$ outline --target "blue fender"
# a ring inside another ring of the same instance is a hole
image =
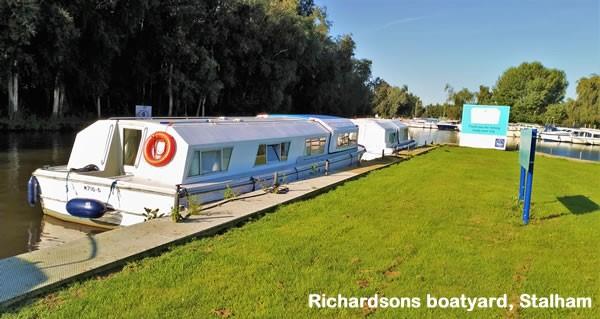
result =
[[[69,214],[77,217],[86,218],[97,218],[102,217],[107,210],[108,210],[106,204],[98,200],[94,199],[79,198],[75,198],[68,201],[66,205],[66,209]]]
[[[28,182],[27,187],[27,201],[31,207],[35,206],[38,200],[39,196],[39,184],[37,179],[35,176],[31,176]]]

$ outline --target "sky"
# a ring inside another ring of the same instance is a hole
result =
[[[425,104],[444,102],[447,96],[444,87],[448,83],[457,91],[463,88],[478,90],[479,85],[493,86],[501,74],[508,68],[525,62],[540,61],[544,66],[565,71],[568,80],[567,97],[575,97],[576,80],[594,73],[600,74],[600,0],[373,0],[315,0],[317,5],[326,7],[328,19],[332,24],[331,35],[351,34],[356,44],[355,56],[373,61],[372,72],[374,77],[378,76],[395,86],[407,85],[410,91],[419,96]]]

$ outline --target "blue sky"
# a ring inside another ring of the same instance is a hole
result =
[[[331,30],[332,35],[351,34],[356,43],[356,57],[373,60],[373,76],[379,76],[394,85],[406,85],[427,104],[445,101],[444,87],[447,82],[457,90],[464,87],[475,91],[481,83],[492,87],[504,70],[525,61],[539,61],[548,67],[565,70],[569,84],[566,96],[575,97],[576,80],[594,73],[600,74],[600,0],[412,0],[315,0],[317,5],[327,7],[328,20],[333,23]]]

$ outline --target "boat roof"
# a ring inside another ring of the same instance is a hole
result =
[[[170,126],[190,145],[211,144],[224,144],[244,141],[261,140],[267,140],[271,139],[278,140],[288,137],[311,136],[321,136],[330,134],[327,129],[315,122],[303,120],[304,121],[255,121],[233,122],[220,122],[206,123],[204,127],[199,131],[198,125],[190,125],[182,124]]]
[[[320,123],[332,132],[337,133],[341,133],[356,130],[357,125],[350,120],[346,118],[336,116],[315,114],[262,114],[257,116],[257,118],[278,119],[297,119],[310,120],[315,121]]]
[[[388,119],[370,118],[359,118],[357,119],[353,119],[352,121],[356,123],[370,123],[375,124],[375,125],[385,129],[391,129],[395,130],[399,127],[391,121],[393,120]]]

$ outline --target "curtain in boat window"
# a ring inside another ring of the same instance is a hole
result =
[[[200,153],[199,151],[195,151],[193,155],[191,164],[189,169],[188,176],[193,176],[200,175]]]
[[[310,155],[314,155],[323,154],[325,150],[326,138],[322,137],[323,138],[315,138],[305,139],[305,155],[310,156]]]
[[[282,161],[286,161],[288,158],[289,150],[290,146],[290,142],[283,142],[285,143],[281,143],[281,153],[280,157]]]
[[[188,171],[188,176],[194,176],[207,174],[224,171],[227,171],[229,166],[233,148],[223,148],[223,149],[200,151],[195,151]]]
[[[347,147],[354,146],[357,144],[357,132],[345,132],[347,133],[342,133],[338,135],[337,136],[337,142],[336,144],[337,148],[343,148]]]
[[[283,143],[271,144],[260,144],[258,149],[257,154],[255,161],[255,165],[261,165],[273,162],[286,161],[288,157],[290,145],[291,142],[281,142]]]
[[[227,170],[228,170],[229,165],[232,152],[232,148],[224,148],[223,151],[223,155],[222,170],[226,171]]]
[[[203,151],[201,155],[201,161],[202,165],[201,169],[201,173],[204,174],[221,171],[221,150],[216,150],[214,151]]]

